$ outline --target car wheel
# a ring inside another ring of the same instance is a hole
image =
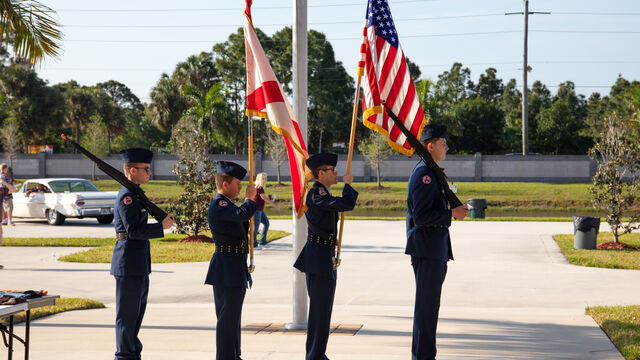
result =
[[[109,224],[113,221],[114,217],[113,215],[102,215],[97,217],[97,221],[101,224]]]
[[[47,217],[47,222],[51,225],[62,225],[65,221],[66,217],[55,210],[53,209],[48,209],[46,213]]]

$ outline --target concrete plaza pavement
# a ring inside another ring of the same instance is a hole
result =
[[[640,298],[640,271],[578,267],[566,263],[551,235],[573,232],[572,223],[512,222],[454,222],[451,228],[455,261],[451,262],[444,287],[438,334],[438,359],[622,359],[621,355],[594,321],[583,313],[585,306],[637,304]],[[331,335],[326,355],[335,360],[410,359],[414,282],[408,256],[404,255],[404,221],[347,221],[332,323],[364,325],[355,336]],[[114,306],[115,282],[109,274],[109,264],[75,264],[56,261],[52,257],[74,252],[79,248],[34,248],[4,247],[0,250],[0,262],[7,267],[0,271],[0,288],[45,289],[65,297],[88,297],[106,303],[107,309],[68,312],[35,321],[32,327],[31,359],[110,359],[114,351]],[[198,359],[215,357],[215,317],[211,287],[203,284],[208,262],[172,264],[154,264],[147,312],[141,332],[144,359]],[[270,249],[257,251],[253,288],[247,291],[242,325],[257,323],[286,323],[292,320],[292,267],[291,236],[274,242]],[[242,334],[243,360],[267,359],[274,360],[304,359],[305,335],[259,334]],[[4,227],[5,236],[113,236],[113,227],[86,223],[57,227],[31,221],[18,223],[17,227]],[[291,231],[291,220],[272,220],[271,228]],[[14,358],[21,358],[21,348],[17,346]]]

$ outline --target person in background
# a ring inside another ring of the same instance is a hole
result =
[[[280,209],[278,204],[268,195],[264,191],[268,177],[267,173],[262,172],[257,174],[255,182],[256,194],[253,200],[258,205],[258,209],[254,214],[253,218],[254,234],[254,248],[259,250],[261,245],[266,248],[270,247],[267,243],[267,235],[270,223],[268,218],[264,210],[265,203],[268,203],[276,208],[276,211]],[[263,225],[259,243],[257,237],[260,224]]]
[[[12,192],[15,192],[15,187],[11,190],[6,186],[3,185],[4,199],[2,203],[2,225],[10,225],[15,226],[12,220],[13,204],[13,197]],[[14,182],[12,170],[7,164],[3,163],[4,164],[0,164],[0,175],[5,182],[13,186],[13,182]]]
[[[45,185],[38,183],[35,188],[30,189],[25,192],[25,197],[28,197],[30,194],[35,193],[47,193],[51,192],[45,187]]]
[[[2,240],[3,234],[2,225],[0,222],[0,244],[2,244]],[[0,202],[1,204],[4,200],[4,192],[2,191],[0,191]],[[0,270],[4,268],[4,266],[2,265],[0,265]],[[1,182],[1,178],[0,180]]]
[[[0,177],[0,188],[4,189],[4,188],[8,189],[7,192],[13,192],[17,189],[14,188],[12,184],[6,182],[3,177]],[[5,191],[0,191],[0,203],[1,205],[4,201],[5,196]],[[2,242],[3,233],[2,229],[2,225],[0,223],[0,245]],[[0,269],[4,269],[4,266],[0,265]]]

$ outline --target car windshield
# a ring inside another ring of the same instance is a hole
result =
[[[90,182],[86,180],[69,180],[67,181],[53,181],[49,182],[49,186],[53,191],[57,193],[68,192],[99,192],[99,190]]]

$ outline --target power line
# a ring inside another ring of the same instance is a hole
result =
[[[640,16],[640,13],[627,13],[605,12],[555,12],[554,10],[553,14],[570,15],[582,15],[603,16]]]
[[[70,71],[103,72],[172,72],[172,69],[134,68],[93,68],[61,67],[59,68],[47,68],[46,71]],[[576,60],[542,60],[540,61],[530,61],[529,63],[534,65],[538,64],[564,64],[569,65],[592,64],[640,64],[640,60],[596,60],[592,61]],[[522,63],[518,61],[509,61],[505,62],[487,62],[463,63],[463,67],[476,66],[487,66],[510,65],[517,65]],[[454,62],[449,63],[433,64],[417,64],[419,68],[438,67],[450,67]],[[347,65],[343,64],[342,68],[349,70],[355,69],[358,65]],[[340,67],[323,67],[319,68],[315,68],[313,69],[323,70],[340,69]]]
[[[227,7],[228,8],[195,8],[187,9],[183,8],[151,9],[80,9],[82,8],[76,9],[70,8],[56,9],[56,12],[192,12],[215,11],[238,11],[243,9],[239,7],[235,7],[231,8]],[[356,3],[330,4],[307,5],[308,8],[325,7],[336,7],[359,6],[364,7],[362,2]],[[252,7],[253,10],[258,9],[264,10],[291,9],[292,5],[286,5],[282,6],[256,6]],[[406,0],[402,1],[394,1],[394,4],[419,3],[433,2],[442,0]]]
[[[568,33],[589,34],[640,34],[640,31],[613,31],[593,30],[530,30],[530,32],[545,33]]]
[[[91,39],[68,39],[67,42],[84,42],[107,43],[178,43],[220,43],[227,40],[119,40]],[[521,30],[504,30],[500,31],[471,32],[459,33],[425,34],[403,35],[403,38],[418,38],[441,37],[470,36],[487,35],[510,34],[521,33]],[[589,30],[529,30],[529,32],[542,33],[595,34],[602,34],[635,35],[640,34],[640,31],[605,31],[599,30],[595,31]],[[326,41],[360,40],[362,37],[343,37],[341,38],[327,38]],[[278,40],[268,39],[263,42],[291,42],[291,40]]]
[[[99,39],[95,40],[89,39],[68,39],[67,42],[84,42],[107,43],[183,43],[221,43],[227,40],[113,40]],[[458,36],[492,35],[497,34],[520,33],[518,30],[507,30],[505,31],[491,31],[483,32],[461,33],[428,34],[406,35],[402,36],[405,38],[412,38],[435,37]],[[327,38],[326,40],[336,41],[360,39],[362,37],[345,37],[341,38]],[[291,42],[291,40],[278,40],[268,39],[263,42]]]
[[[65,28],[117,28],[115,29],[124,28],[215,28],[238,27],[242,27],[242,22],[237,24],[211,24],[189,25],[65,25]],[[452,16],[430,17],[404,18],[395,19],[396,22],[403,21],[420,21],[443,20],[465,18],[478,18],[503,16],[503,13],[491,13],[487,14],[459,15]],[[347,24],[360,24],[364,21],[334,21],[330,22],[317,22],[309,23],[309,25],[324,25]],[[285,26],[292,25],[289,23],[265,23],[257,27],[278,26]]]

